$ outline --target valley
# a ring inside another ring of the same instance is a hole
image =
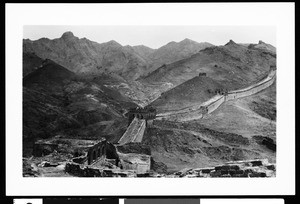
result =
[[[216,177],[217,167],[221,165],[243,161],[264,161],[258,170],[251,169],[252,173],[242,174],[246,177],[252,177],[255,173],[269,177],[275,176],[274,169],[268,169],[270,165],[276,165],[276,48],[262,41],[257,44],[239,44],[231,40],[223,46],[216,46],[206,42],[200,43],[187,39],[177,42],[171,42],[157,49],[153,49],[145,46],[123,46],[114,40],[104,43],[99,43],[75,36],[70,32],[66,32],[61,37],[52,40],[44,38],[34,41],[23,39],[23,176],[85,176],[120,177]],[[246,90],[267,80],[268,84],[262,88],[245,96],[230,98],[237,90]],[[206,110],[201,107],[218,98],[224,98],[216,107]],[[201,168],[216,168],[203,176]],[[82,148],[73,144],[83,143]],[[132,126],[132,131],[127,130]]]

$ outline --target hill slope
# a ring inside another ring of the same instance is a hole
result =
[[[147,71],[147,73],[149,73],[153,71],[159,67],[165,64],[169,64],[176,61],[184,59],[208,47],[214,46],[212,44],[205,42],[199,43],[192,40],[186,38],[186,39],[183,40],[179,42],[175,42],[173,41],[151,52],[148,51],[146,56],[150,59],[152,63],[150,67]]]
[[[173,84],[176,86],[196,76],[201,72],[207,73],[208,76],[222,84],[229,90],[236,89],[250,84],[264,77],[268,72],[271,65],[276,65],[276,56],[272,53],[259,49],[253,49],[240,45],[239,45],[232,41],[231,41],[224,46],[219,46],[209,47],[190,57],[159,68],[142,79],[144,81],[149,83],[162,82],[168,82]]]
[[[93,138],[105,137],[112,142],[116,142],[121,137],[127,126],[127,120],[123,114],[131,107],[137,106],[117,91],[109,88],[100,82],[90,80],[86,78],[79,77],[74,73],[50,60],[43,61],[43,66],[27,75],[23,80],[23,134],[24,154],[31,154],[32,146],[34,140],[40,138],[48,138],[60,134],[68,137]]]
[[[197,76],[181,84],[166,92],[162,93],[162,96],[155,100],[151,105],[157,108],[158,112],[161,112],[171,110],[175,110],[183,108],[204,102],[213,97],[216,93],[216,91],[220,91],[224,90],[224,86],[216,81],[209,77],[203,76]]]
[[[33,71],[37,69],[42,65],[43,59],[42,59],[33,53],[27,52],[23,52],[23,77],[27,75]]]

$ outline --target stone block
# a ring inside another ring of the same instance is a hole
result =
[[[215,167],[215,169],[216,171],[221,170],[229,170],[230,168],[230,166],[228,165],[222,165],[224,166],[219,166]]]
[[[248,174],[246,173],[242,173],[244,174],[235,174],[231,177],[240,177],[247,178],[248,176]]]
[[[231,175],[229,174],[223,174],[225,175],[221,175],[221,177],[231,177]]]
[[[229,173],[229,171],[227,170],[221,170],[221,174],[224,175]]]
[[[237,169],[236,174],[244,174],[244,171],[242,170],[238,170]]]
[[[244,172],[247,173],[253,173],[254,171],[252,169],[248,168],[249,169],[244,169]]]
[[[201,172],[207,174],[211,172],[213,170],[211,169],[202,169]]]
[[[231,165],[230,168],[232,170],[239,170],[241,168],[237,165]]]
[[[252,177],[266,177],[266,173],[262,172],[252,172],[254,173],[250,173],[249,176]]]
[[[211,173],[210,171],[210,176],[213,177],[220,177],[221,175],[221,171],[212,171]]]
[[[229,170],[229,174],[232,176],[236,174],[236,170]]]
[[[269,170],[271,170],[275,171],[276,169],[275,165],[271,164],[273,165],[269,165],[265,167]]]
[[[262,161],[258,160],[257,161],[253,161],[251,162],[252,166],[262,166]]]

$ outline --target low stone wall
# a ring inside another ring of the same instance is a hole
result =
[[[229,92],[228,95],[225,96],[226,99],[225,100],[227,101],[236,99],[249,96],[259,92],[273,84],[273,83],[275,79],[275,71],[272,71],[268,76],[267,78],[260,82],[256,84],[245,89],[238,90]]]
[[[87,162],[88,158],[88,153],[84,153],[86,154],[81,156],[75,157],[73,158],[72,161],[79,164],[83,164]]]
[[[133,170],[138,174],[145,174],[150,172],[151,164],[151,156],[149,155],[132,153],[122,154],[124,153],[119,153],[119,155],[121,160],[122,166],[124,170]]]
[[[82,166],[78,164],[74,163],[66,163],[65,169],[65,173],[66,172],[75,176],[82,177],[102,177],[105,175],[99,169],[89,168],[85,166]]]
[[[275,177],[276,175],[276,166],[277,165],[268,163],[268,160],[264,159],[260,160],[254,160],[240,161],[236,161],[228,162],[223,165],[212,167],[205,168],[191,169],[180,171],[174,174],[180,177],[235,177],[237,178],[242,177],[246,178],[259,177]]]
[[[69,162],[70,163],[66,163],[65,170],[65,172],[77,177],[136,177],[140,176],[136,173],[136,171],[125,170],[115,169],[105,169],[93,168],[86,166],[80,165],[75,163]],[[148,175],[144,174],[142,175],[146,176]]]
[[[212,102],[208,105],[207,106],[207,110],[208,110],[206,114],[208,114],[212,112],[218,108],[225,100],[225,97],[223,96],[219,96],[216,100]]]

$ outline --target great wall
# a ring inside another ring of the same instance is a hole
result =
[[[127,143],[141,142],[143,137],[144,132],[146,127],[146,121],[147,120],[143,119],[134,118],[123,135],[120,139],[118,143],[119,145],[123,145]]]
[[[203,103],[178,110],[157,114],[154,118],[157,120],[165,120],[178,121],[180,122],[193,120],[202,118],[211,113],[221,106],[224,102],[237,99],[244,97],[250,96],[263,90],[267,88],[272,85],[275,80],[276,76],[276,70],[272,67],[267,77],[257,83],[246,88],[227,92],[222,94],[218,94]],[[148,121],[149,118],[141,119],[141,116],[137,117],[136,114],[126,131],[121,138],[118,143],[121,145],[132,142],[132,143],[137,142],[141,142],[147,125],[146,124],[151,122],[153,119]]]
[[[105,140],[90,140],[68,139],[57,137],[47,140],[41,140],[36,142],[34,146],[34,156],[42,156],[51,152],[56,152],[60,149],[66,149],[71,146],[75,147],[74,157],[65,163],[65,172],[75,176],[86,177],[136,177],[140,176],[145,177],[163,177],[159,174],[155,174],[151,170],[151,155],[132,153],[122,153],[118,151],[118,147],[132,143],[141,143],[146,129],[151,128],[154,119],[159,120],[185,121],[203,118],[206,115],[211,113],[221,106],[224,102],[252,95],[261,91],[267,88],[274,83],[276,76],[276,69],[271,69],[267,77],[261,81],[253,85],[246,88],[232,91],[217,95],[203,103],[179,110],[174,111],[170,111],[166,113],[156,114],[156,110],[152,108],[138,108],[130,110],[128,114],[129,124],[127,129],[123,135],[119,140],[117,144],[112,144]],[[227,162],[222,166],[193,169],[185,169],[176,173],[162,176],[166,177],[274,177],[276,172],[276,168],[274,164],[270,164],[267,160],[238,161]],[[49,166],[53,166],[51,163]]]
[[[244,97],[250,96],[263,90],[267,88],[272,85],[275,80],[276,76],[276,70],[271,70],[267,77],[261,81],[257,83],[246,88],[232,91],[222,94],[218,94],[204,103],[198,105],[194,105],[183,109],[157,114],[156,119],[161,120],[186,121],[200,119],[211,113],[221,106],[224,102],[237,99]]]

